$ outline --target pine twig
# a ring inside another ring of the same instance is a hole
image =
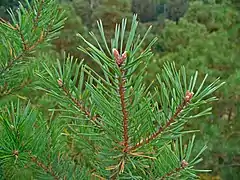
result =
[[[163,180],[167,178],[168,177],[170,177],[175,174],[181,172],[179,171],[186,169],[184,168],[188,166],[188,162],[184,160],[182,160],[181,165],[181,166],[176,168],[170,172],[161,177],[159,180]]]
[[[122,111],[123,117],[123,135],[124,141],[123,143],[124,147],[123,152],[127,152],[128,146],[129,146],[128,142],[129,138],[128,133],[128,113],[126,108],[125,97],[125,81],[126,81],[124,77],[124,70],[121,69],[121,66],[127,57],[127,53],[125,51],[121,56],[119,53],[117,49],[113,49],[113,54],[115,58],[115,61],[118,66],[120,69],[121,74],[119,78],[119,92],[121,104]]]
[[[23,47],[23,51],[27,50],[27,44],[24,36],[18,24],[16,24],[16,29],[18,32],[22,41]]]
[[[125,92],[124,88],[125,84],[125,79],[122,77],[120,77],[119,80],[119,91],[121,103],[123,118],[123,122],[124,138],[124,151],[125,153],[128,147],[128,138],[129,140],[128,133],[128,113],[126,109],[125,96],[124,94]],[[123,76],[124,75],[124,71],[121,71],[121,75]]]
[[[21,33],[19,28],[17,24],[17,27],[14,29],[18,31],[24,47],[22,52],[17,56],[15,56],[12,60],[11,59],[8,63],[0,72],[0,75],[4,73],[4,72],[12,67],[15,61],[19,60],[21,58],[26,54],[31,51],[44,40],[45,36],[44,38],[44,34],[43,30],[39,38],[32,46],[28,47],[28,46],[25,41],[23,34]]]
[[[52,25],[50,24],[48,27],[47,32],[42,31],[40,36],[37,41],[33,43],[34,44],[28,47],[28,45],[21,31],[20,32],[20,28],[17,23],[16,27],[12,26],[10,22],[3,20],[5,19],[0,18],[0,22],[5,25],[14,30],[17,30],[23,44],[23,50],[19,55],[14,57],[13,59],[9,61],[5,67],[0,70],[0,74],[1,76],[4,72],[12,67],[15,61],[19,60],[21,58],[26,54],[34,49],[38,45],[43,41],[48,34],[49,29]],[[44,1],[45,0],[41,0],[38,11],[37,12],[36,18],[33,20],[34,25],[32,29],[32,31],[36,31],[36,30],[43,7],[42,8]],[[47,34],[44,34],[45,33]]]
[[[37,14],[36,18],[35,18],[33,23],[34,23],[33,31],[37,31],[36,30],[39,20],[39,18],[41,14],[42,8],[44,1],[45,0],[41,0],[38,11],[37,10]]]
[[[14,30],[16,30],[16,27],[15,27],[9,22],[0,17],[0,23],[5,25],[10,28]]]
[[[4,89],[0,89],[0,97],[8,95],[15,93],[16,93],[16,91],[22,90],[24,88],[28,85],[31,84],[32,80],[30,78],[29,80],[23,81],[20,85],[15,88],[11,89],[6,89],[8,88],[8,84],[6,82],[5,84],[3,88]],[[3,94],[3,95],[1,94],[2,92]]]
[[[45,172],[49,174],[56,180],[60,180],[61,178],[57,176],[57,175],[53,170],[52,168],[45,165],[40,161],[38,160],[36,156],[34,156],[30,155],[31,161],[37,165],[38,167],[42,168]]]
[[[129,148],[128,151],[129,152],[134,150],[140,147],[145,144],[147,144],[151,141],[155,139],[169,127],[170,127],[172,123],[174,123],[176,118],[179,116],[183,109],[187,106],[191,99],[193,95],[193,93],[189,91],[187,91],[183,102],[181,105],[180,104],[173,116],[169,119],[165,125],[165,126],[159,128],[157,131],[147,138],[143,140],[142,140],[135,145]]]
[[[23,57],[25,53],[26,54],[28,52],[29,52],[35,48],[36,46],[42,42],[44,38],[43,33],[42,33],[38,40],[30,47],[25,49],[24,47],[24,51],[17,56],[16,56],[11,60],[8,62],[7,66],[0,71],[0,75],[4,73],[4,72],[12,67],[15,61],[16,61]]]
[[[94,122],[96,121],[99,116],[97,115],[95,115],[91,117],[90,111],[87,109],[86,108],[86,107],[75,98],[72,95],[67,88],[63,85],[63,81],[60,79],[57,80],[59,86],[64,92],[67,97],[70,98],[70,99],[82,112]]]

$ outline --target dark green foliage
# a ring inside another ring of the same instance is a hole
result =
[[[203,160],[199,157],[206,148],[205,145],[194,157],[192,154],[195,136],[189,141],[187,146],[183,146],[183,136],[196,131],[184,131],[184,125],[188,120],[206,115],[210,113],[211,108],[207,108],[194,114],[194,109],[216,100],[216,97],[208,97],[223,84],[218,79],[205,86],[206,77],[196,89],[197,72],[188,81],[184,66],[180,71],[176,70],[174,63],[165,63],[162,72],[157,75],[157,85],[153,94],[149,90],[152,86],[146,86],[143,81],[146,74],[146,69],[153,55],[151,48],[157,39],[155,38],[143,49],[142,44],[150,32],[151,26],[142,37],[136,34],[138,23],[134,15],[129,32],[125,34],[127,27],[127,20],[123,19],[121,25],[116,25],[114,37],[110,39],[111,46],[106,39],[102,22],[97,22],[99,32],[98,39],[93,32],[89,34],[96,43],[92,44],[80,34],[77,35],[83,43],[77,48],[92,58],[102,71],[103,78],[81,61],[80,63],[72,57],[65,57],[64,61],[50,67],[48,62],[42,62],[44,72],[40,67],[37,72],[39,86],[32,88],[36,90],[42,90],[56,99],[57,104],[49,114],[44,114],[35,109],[28,103],[25,107],[19,102],[2,105],[0,118],[1,130],[0,156],[4,179],[86,179],[97,177],[112,179],[138,178],[149,179],[179,178],[184,179],[197,177],[194,165]],[[12,13],[12,24],[2,20],[0,28],[2,35],[1,57],[6,61],[1,61],[2,96],[7,96],[6,92],[13,92],[14,86],[19,86],[19,80],[18,76],[23,74],[23,69],[28,64],[34,64],[33,61],[27,61],[39,44],[43,45],[54,38],[62,25],[63,21],[54,0],[35,2],[32,5],[28,4],[28,10],[21,5],[18,14],[18,21]],[[29,69],[30,73],[35,74]]]
[[[139,16],[139,20],[144,23],[145,22],[157,21],[158,20],[161,25],[165,22],[161,22],[161,17],[159,20],[159,16],[163,16],[163,18],[169,19],[174,21],[178,24],[179,19],[184,16],[188,8],[188,0],[148,0],[144,1],[140,0],[132,0],[131,9],[132,12],[138,14]]]
[[[171,20],[176,21],[177,25],[181,17],[183,17],[186,12],[188,8],[188,0],[170,0],[166,3],[164,11],[165,17]]]
[[[26,8],[21,3],[15,15],[10,8],[9,12],[12,19],[12,24],[3,19],[0,19],[0,39],[1,37],[0,52],[1,59],[0,66],[0,99],[8,95],[12,95],[32,82],[33,74],[33,69],[38,68],[37,64],[36,59],[33,54],[36,50],[47,46],[49,41],[57,37],[60,29],[62,28],[63,20],[62,21],[63,13],[58,8],[55,1],[49,0],[46,1],[34,2],[32,6],[26,2]]]
[[[139,12],[140,21],[145,18],[152,21],[152,31],[142,38],[148,27],[149,23],[139,23],[139,29],[135,32],[141,34],[141,38],[134,37],[134,26],[130,29],[132,21],[123,22],[121,28],[127,25],[123,35],[119,25],[114,32],[115,25],[122,17],[131,17],[131,0],[120,1],[94,0],[89,1],[73,0],[72,4],[67,1],[61,5],[67,12],[68,19],[63,30],[60,34],[54,32],[54,38],[50,36],[43,41],[31,51],[24,53],[22,59],[0,78],[1,106],[0,120],[1,124],[1,139],[8,139],[1,142],[1,146],[9,149],[0,149],[0,156],[3,163],[0,170],[0,174],[7,179],[62,179],[95,179],[112,177],[138,179],[154,179],[167,177],[174,179],[194,177],[200,174],[190,166],[199,163],[195,166],[200,169],[213,169],[212,175],[220,175],[222,179],[239,179],[239,142],[239,81],[240,77],[238,60],[240,53],[239,13],[236,9],[238,2],[228,1],[190,1],[188,11],[186,4],[179,3],[180,9],[176,9],[174,3],[169,1],[143,1],[138,5],[140,9],[132,10]],[[150,142],[142,145],[134,151],[125,154],[123,116],[119,84],[122,80],[115,77],[121,74],[114,60],[112,48],[116,48],[120,51],[120,55],[127,49],[127,64],[123,63],[123,68],[127,73],[124,78],[126,85],[125,97],[129,120],[128,124],[129,148],[133,147],[145,137],[154,137]],[[184,99],[186,90],[191,90],[195,93],[191,102],[176,119],[175,123],[168,127],[169,120]],[[46,29],[50,15],[43,18],[38,27],[39,31],[30,37],[26,34],[31,34],[31,27],[22,27],[30,44],[34,42],[42,30]],[[1,35],[6,37],[12,43],[11,35],[15,35],[17,44],[11,47],[21,53],[25,49],[19,34],[9,31],[9,36],[3,29]],[[208,96],[217,84],[205,85],[210,84],[219,76],[228,83],[213,94],[219,98],[218,102],[209,102],[215,99]],[[52,8],[46,8],[46,13],[55,14],[55,22],[61,28],[63,17],[54,12],[57,6],[54,1]],[[161,15],[165,8],[161,3],[166,3],[173,8],[164,20]],[[0,61],[3,67],[12,59],[5,55]],[[0,49],[0,57],[9,49],[5,42]],[[63,51],[69,52],[80,59],[84,57],[84,61],[68,56],[62,56]],[[24,102],[7,103],[11,97],[19,98]],[[167,128],[155,139],[155,135],[161,126]],[[210,113],[209,106],[213,106],[213,115],[205,117],[201,116]],[[104,35],[101,23],[96,24],[96,19],[103,19]],[[60,38],[53,41],[54,47],[48,43],[59,35]],[[181,21],[177,24],[166,19],[176,21],[181,16]],[[32,18],[22,13],[22,19]],[[203,160],[198,157],[204,149]],[[5,27],[4,21],[0,25],[0,29]],[[200,129],[199,133],[191,129]],[[159,37],[156,43],[154,36]],[[176,61],[176,65],[168,62]],[[206,94],[205,100],[200,99]],[[52,65],[58,56],[58,61]],[[198,94],[199,87],[203,87]],[[203,79],[204,85],[200,86]],[[27,104],[29,99],[32,104]],[[165,26],[161,26],[165,20]],[[15,137],[14,141],[9,137]],[[141,42],[141,46],[136,45]],[[196,137],[191,134],[196,133]],[[194,74],[196,69],[198,73]]]
[[[1,148],[0,153],[4,179],[29,179],[33,177],[37,179],[53,179],[51,178],[59,179],[59,176],[74,177],[77,179],[81,178],[85,171],[80,172],[74,170],[76,166],[70,160],[65,151],[67,145],[63,136],[59,136],[63,126],[58,122],[52,119],[54,112],[47,120],[44,120],[42,114],[31,108],[29,103],[24,109],[18,101],[16,104],[12,103],[8,106],[2,106],[0,119],[1,123],[1,139],[3,140],[0,144]],[[62,156],[61,152],[65,152],[66,156]],[[57,168],[58,173],[53,172]]]
[[[201,140],[198,136],[197,146],[202,146],[207,139],[209,148],[207,151],[205,160],[201,167],[213,170],[212,174],[220,174],[221,177],[226,179],[230,177],[233,179],[238,179],[238,174],[233,172],[239,171],[238,161],[239,155],[239,147],[236,142],[239,138],[238,134],[239,130],[239,82],[239,66],[240,32],[239,11],[236,11],[237,4],[236,0],[233,5],[228,1],[216,1],[218,4],[209,1],[204,2],[193,0],[189,5],[189,9],[180,22],[178,26],[170,22],[166,22],[164,29],[160,27],[158,22],[152,22],[153,28],[145,42],[149,42],[153,36],[158,36],[159,39],[152,48],[155,53],[149,66],[146,78],[147,84],[152,82],[162,65],[166,60],[175,61],[177,66],[186,65],[186,72],[192,72],[198,70],[200,77],[204,78],[204,74],[208,73],[210,78],[221,76],[226,81],[228,85],[223,87],[216,95],[220,97],[220,101],[212,106],[215,115],[210,118],[203,118],[188,125],[196,129],[201,129],[202,133]],[[139,32],[141,33],[146,30],[148,25],[140,24]],[[110,32],[106,36],[113,34],[110,29],[106,25],[105,30]],[[112,14],[121,10],[117,5]],[[101,19],[110,19],[106,16],[102,16]],[[222,144],[218,142],[227,142]],[[95,27],[91,30],[95,31]],[[107,10],[103,8],[102,11]]]
[[[139,18],[140,21],[143,22],[156,21],[157,19],[158,13],[164,13],[164,9],[163,8],[161,12],[159,5],[160,5],[160,1],[156,1],[148,0],[144,1],[138,0],[132,0],[131,9],[132,12],[136,14],[138,14]]]
[[[97,40],[94,34],[91,34],[92,38],[96,40],[98,46],[95,47],[79,34],[80,38],[86,43],[86,47],[80,45],[79,49],[89,55],[99,65],[103,72],[105,78],[102,78],[93,72],[89,67],[82,64],[78,64],[74,59],[69,57],[62,67],[59,62],[58,68],[51,69],[46,66],[46,70],[51,78],[46,78],[42,74],[44,85],[48,93],[57,98],[65,117],[73,117],[68,132],[72,134],[75,151],[80,151],[83,156],[77,162],[96,170],[94,174],[106,178],[125,178],[129,177],[134,178],[155,178],[173,175],[175,178],[175,173],[171,169],[177,168],[179,164],[189,161],[190,154],[194,139],[190,141],[187,149],[181,149],[182,145],[181,137],[185,132],[181,132],[185,119],[195,106],[207,103],[215,99],[214,97],[204,101],[200,100],[219,87],[217,80],[200,93],[204,83],[201,84],[192,101],[194,105],[185,108],[175,125],[172,126],[175,132],[171,137],[168,132],[158,128],[162,126],[167,129],[169,125],[169,119],[173,114],[173,108],[179,113],[182,106],[178,107],[182,100],[187,89],[191,90],[194,88],[197,75],[192,76],[188,87],[184,67],[178,74],[173,64],[165,64],[162,74],[158,76],[160,90],[159,88],[152,94],[146,91],[150,88],[140,84],[146,74],[145,70],[152,55],[150,48],[156,40],[155,38],[141,54],[139,51],[141,46],[149,31],[145,34],[143,40],[139,37],[135,36],[137,24],[133,18],[131,30],[128,38],[124,42],[124,31],[126,24],[126,20],[122,20],[122,26],[118,26],[110,48],[107,44],[103,31],[102,22],[98,22],[102,42]],[[127,59],[126,63],[117,65],[113,60],[116,55],[116,50],[112,51],[109,50],[118,47],[120,55],[125,49],[127,52]],[[177,175],[184,178],[195,172],[190,167],[183,170],[179,169]],[[180,141],[179,149],[170,148],[172,143],[171,138]],[[190,116],[189,119],[208,114],[210,109],[207,110],[194,116]],[[146,66],[137,73],[136,70],[142,62]],[[129,121],[128,130],[124,129],[122,124],[126,121]],[[198,156],[190,163],[194,164],[201,161]],[[150,136],[152,138],[149,143],[141,138]],[[83,88],[83,80],[86,75],[88,78],[85,82],[86,88]],[[130,137],[131,141],[128,146],[127,138],[125,133]],[[154,104],[154,97],[161,98]],[[163,131],[162,135],[160,139],[155,138]],[[105,52],[100,44],[104,44],[106,50]],[[187,83],[182,86],[179,81]],[[74,141],[79,138],[77,145]],[[80,143],[80,139],[84,140],[84,143]],[[167,153],[171,160],[166,158]],[[127,74],[121,74],[124,70]],[[121,97],[126,100],[120,101]],[[168,170],[170,175],[165,174]],[[77,80],[80,74],[81,79]],[[174,99],[167,99],[174,96]],[[165,155],[157,156],[160,153]],[[126,92],[122,89],[126,87]],[[73,105],[71,109],[69,103]],[[175,153],[179,153],[178,157]],[[166,160],[166,164],[162,163]],[[90,121],[85,121],[89,118]],[[136,145],[140,142],[141,145]],[[143,154],[140,152],[147,152]]]
[[[239,169],[238,163],[239,151],[238,141],[239,137],[239,99],[239,84],[240,80],[239,71],[240,39],[239,22],[239,12],[231,6],[227,6],[222,4],[204,4],[200,2],[190,3],[190,7],[184,19],[177,26],[173,23],[167,22],[165,27],[158,36],[160,40],[158,46],[165,51],[154,58],[148,69],[148,76],[147,80],[149,84],[165,61],[175,61],[179,67],[184,64],[188,72],[192,72],[198,69],[201,78],[207,73],[212,77],[216,77],[221,76],[228,85],[223,88],[217,95],[221,99],[213,107],[214,115],[210,118],[200,120],[188,125],[191,127],[200,128],[203,134],[197,143],[202,144],[206,139],[209,143],[209,147],[206,154],[203,167],[213,169],[213,174],[220,174],[223,179],[238,179],[239,175],[238,173]]]

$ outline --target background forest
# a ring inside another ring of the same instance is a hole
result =
[[[153,29],[148,37],[147,41],[150,41],[155,35],[159,39],[153,48],[155,54],[148,69],[148,76],[144,78],[147,83],[153,82],[156,74],[166,61],[175,61],[178,68],[184,64],[187,71],[191,73],[198,69],[199,76],[203,79],[205,74],[209,74],[209,82],[219,77],[227,83],[214,94],[220,99],[212,104],[213,108],[211,116],[200,118],[188,124],[186,128],[196,129],[200,129],[200,135],[197,136],[196,147],[196,151],[206,143],[208,148],[203,155],[204,161],[197,167],[203,169],[211,169],[212,173],[201,175],[201,179],[216,179],[235,180],[240,179],[240,105],[240,0],[127,0],[62,0],[58,2],[65,11],[68,18],[62,31],[59,38],[54,41],[50,48],[51,53],[49,56],[49,48],[41,48],[37,53],[40,60],[50,64],[56,62],[56,58],[63,59],[64,51],[80,59],[84,58],[88,64],[97,71],[100,71],[90,59],[75,48],[81,43],[79,38],[76,38],[76,33],[80,33],[87,37],[89,31],[96,32],[97,28],[96,21],[100,18],[103,22],[107,37],[111,37],[115,24],[125,17],[131,19],[133,13],[137,13],[140,23],[140,31],[145,32],[149,25],[153,25]],[[41,97],[35,95],[43,92],[32,92],[31,88],[33,75],[27,71],[23,78],[22,92],[16,89],[12,93],[0,94],[1,101],[17,98],[27,101],[30,96],[34,101],[34,105],[40,108],[47,113],[47,109],[56,106],[56,102],[51,100],[43,93]],[[18,8],[18,0],[0,0],[0,17],[7,20],[11,20],[6,9],[10,7],[14,9]],[[37,65],[29,68],[38,68]]]

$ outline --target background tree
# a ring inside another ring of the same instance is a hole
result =
[[[166,3],[164,11],[165,17],[171,20],[176,21],[177,25],[178,23],[180,19],[180,18],[184,16],[188,8],[188,0],[170,0]]]

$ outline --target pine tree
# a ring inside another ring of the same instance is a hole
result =
[[[42,63],[44,70],[37,73],[41,83],[36,88],[44,91],[56,99],[59,108],[51,109],[49,116],[44,116],[37,108],[33,108],[30,103],[26,105],[19,101],[2,105],[0,112],[1,133],[0,150],[0,157],[3,178],[8,179],[142,179],[183,179],[196,178],[199,171],[193,167],[202,160],[200,156],[206,148],[206,145],[196,154],[192,153],[195,137],[194,130],[188,131],[184,130],[184,126],[189,120],[210,114],[212,109],[205,106],[218,99],[210,95],[223,84],[217,79],[207,85],[205,83],[207,75],[197,87],[196,83],[198,74],[196,72],[188,78],[184,66],[177,70],[174,63],[165,63],[156,77],[156,83],[147,86],[143,81],[146,74],[146,69],[153,55],[151,48],[158,39],[154,38],[146,47],[141,48],[151,28],[149,28],[143,37],[137,35],[137,17],[133,16],[129,34],[125,34],[127,20],[123,19],[121,23],[116,25],[115,33],[109,46],[105,37],[102,22],[98,21],[98,25],[100,36],[98,40],[93,33],[89,33],[95,42],[96,46],[91,43],[80,34],[78,36],[82,42],[77,48],[91,57],[100,67],[104,75],[100,76],[82,61],[80,62],[68,54],[63,62],[58,61],[57,65],[49,66],[47,62]],[[1,48],[1,74],[1,83],[5,85],[4,90],[11,86],[19,85],[19,76],[24,73],[25,58],[36,48],[38,43],[47,42],[55,36],[62,24],[62,16],[58,14],[58,9],[55,0],[36,1],[26,9],[21,6],[18,16],[19,20],[12,15],[13,25],[2,20],[0,30],[4,35],[3,44]],[[189,141],[184,140],[185,135],[192,135]],[[200,111],[195,110],[205,105],[204,109]],[[153,88],[153,93],[148,89]]]

